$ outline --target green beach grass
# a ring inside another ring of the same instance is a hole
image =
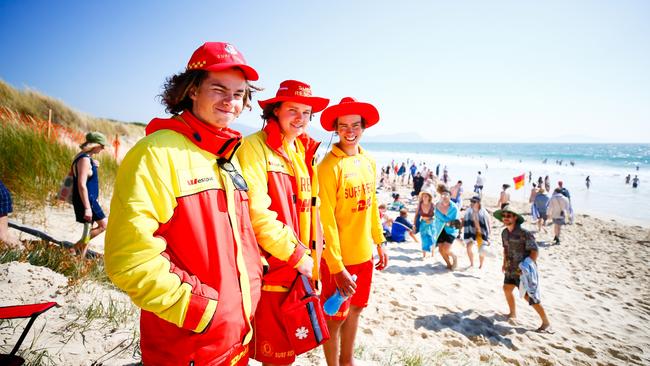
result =
[[[0,79],[0,106],[8,108],[18,113],[32,116],[34,118],[41,121],[47,121],[50,109],[52,112],[52,122],[63,126],[81,131],[99,131],[108,136],[121,135],[131,135],[140,134],[144,126],[139,122],[126,123],[110,119],[102,118],[97,118],[85,115],[70,108],[64,102],[42,94],[31,89],[19,90],[13,87]]]
[[[16,261],[21,262],[25,262],[37,266],[46,267],[67,277],[70,285],[74,285],[89,280],[113,287],[105,272],[102,260],[95,260],[81,259],[60,246],[43,241],[32,241],[30,242],[23,242],[24,249],[18,249],[10,246],[4,243],[0,243],[0,264]]]
[[[0,176],[3,182],[13,194],[14,204],[19,208],[33,209],[40,208],[53,199],[57,192],[63,179],[68,172],[74,157],[80,151],[48,137],[37,130],[17,122],[15,123],[4,123],[0,131],[0,161]],[[105,153],[101,153],[95,157],[100,163],[99,173],[100,179],[100,193],[107,194],[111,193],[118,166],[113,157]]]

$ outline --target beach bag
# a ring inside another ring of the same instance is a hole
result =
[[[322,306],[319,298],[314,291],[309,280],[306,276],[299,274],[292,286],[287,297],[281,305],[282,316],[286,334],[297,356],[315,348],[322,344],[329,339],[329,333],[325,319]]]
[[[62,182],[57,195],[57,200],[71,204],[72,204],[72,198],[73,194],[72,194],[74,179],[72,168],[70,170]]]

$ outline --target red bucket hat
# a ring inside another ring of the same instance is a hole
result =
[[[247,80],[254,81],[258,80],[259,76],[255,69],[247,65],[243,55],[231,44],[223,42],[206,42],[194,51],[187,65],[187,70],[221,71],[230,68],[237,68],[241,69]]]
[[[377,109],[372,105],[368,103],[359,102],[355,99],[351,97],[343,97],[339,104],[328,107],[321,115],[320,120],[322,127],[327,131],[334,131],[334,124],[337,118],[337,117],[347,115],[360,115],[365,121],[365,127],[367,128],[376,124],[379,120],[379,115]]]
[[[312,113],[316,113],[321,111],[326,108],[329,102],[329,99],[312,96],[312,93],[310,85],[296,80],[285,80],[280,85],[275,97],[270,99],[258,101],[259,105],[263,109],[268,105],[273,103],[280,102],[291,101],[303,104],[310,105],[312,108]]]

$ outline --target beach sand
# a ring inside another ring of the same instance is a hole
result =
[[[453,249],[460,259],[458,271],[447,271],[438,252],[434,258],[421,259],[420,245],[414,242],[389,243],[390,266],[382,272],[375,272],[369,307],[362,313],[355,352],[360,365],[485,365],[650,365],[650,286],[647,279],[650,275],[650,229],[577,214],[575,224],[564,227],[561,245],[551,245],[552,227],[547,227],[548,233],[535,234],[540,248],[539,265],[542,303],[552,324],[553,334],[535,333],[540,323],[538,316],[525,301],[517,296],[518,324],[510,324],[504,317],[507,307],[502,290],[502,248],[500,239],[501,223],[492,220],[492,246],[494,257],[488,257],[483,269],[468,269],[469,262],[463,246],[457,241]],[[39,317],[21,349],[29,349],[31,355],[46,351],[44,364],[87,365],[98,362],[108,365],[124,365],[138,362],[137,341],[138,313],[124,293],[109,286],[89,283],[70,289],[64,277],[45,268],[13,262],[0,265],[0,305],[56,300],[61,306],[47,312]],[[73,240],[82,232],[69,209],[48,209],[46,223],[42,216],[20,221],[24,224],[42,228],[58,239]],[[9,352],[26,321],[1,322],[0,333],[0,351]],[[325,365],[321,349],[299,356],[296,365]],[[88,308],[98,308],[102,303],[104,317],[88,317]],[[529,212],[529,204],[514,201],[513,206],[521,212]],[[488,210],[493,211],[496,198],[484,198]],[[381,191],[379,202],[389,202],[390,192]],[[101,251],[102,238],[96,238],[91,248]],[[524,228],[533,229],[533,225],[526,221]]]

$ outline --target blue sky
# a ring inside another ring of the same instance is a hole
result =
[[[641,1],[329,1],[315,2],[301,1],[62,1],[0,0],[0,78],[17,87],[29,87],[60,99],[78,110],[96,116],[143,122],[165,114],[157,98],[166,77],[183,70],[193,50],[205,41],[227,41],[235,44],[260,74],[261,100],[274,95],[280,81],[295,78],[310,83],[315,94],[337,101],[349,95],[378,106],[382,122],[365,133],[369,135],[394,135],[401,139],[449,142],[650,142],[650,1]],[[242,123],[260,127],[259,107],[239,118]]]

